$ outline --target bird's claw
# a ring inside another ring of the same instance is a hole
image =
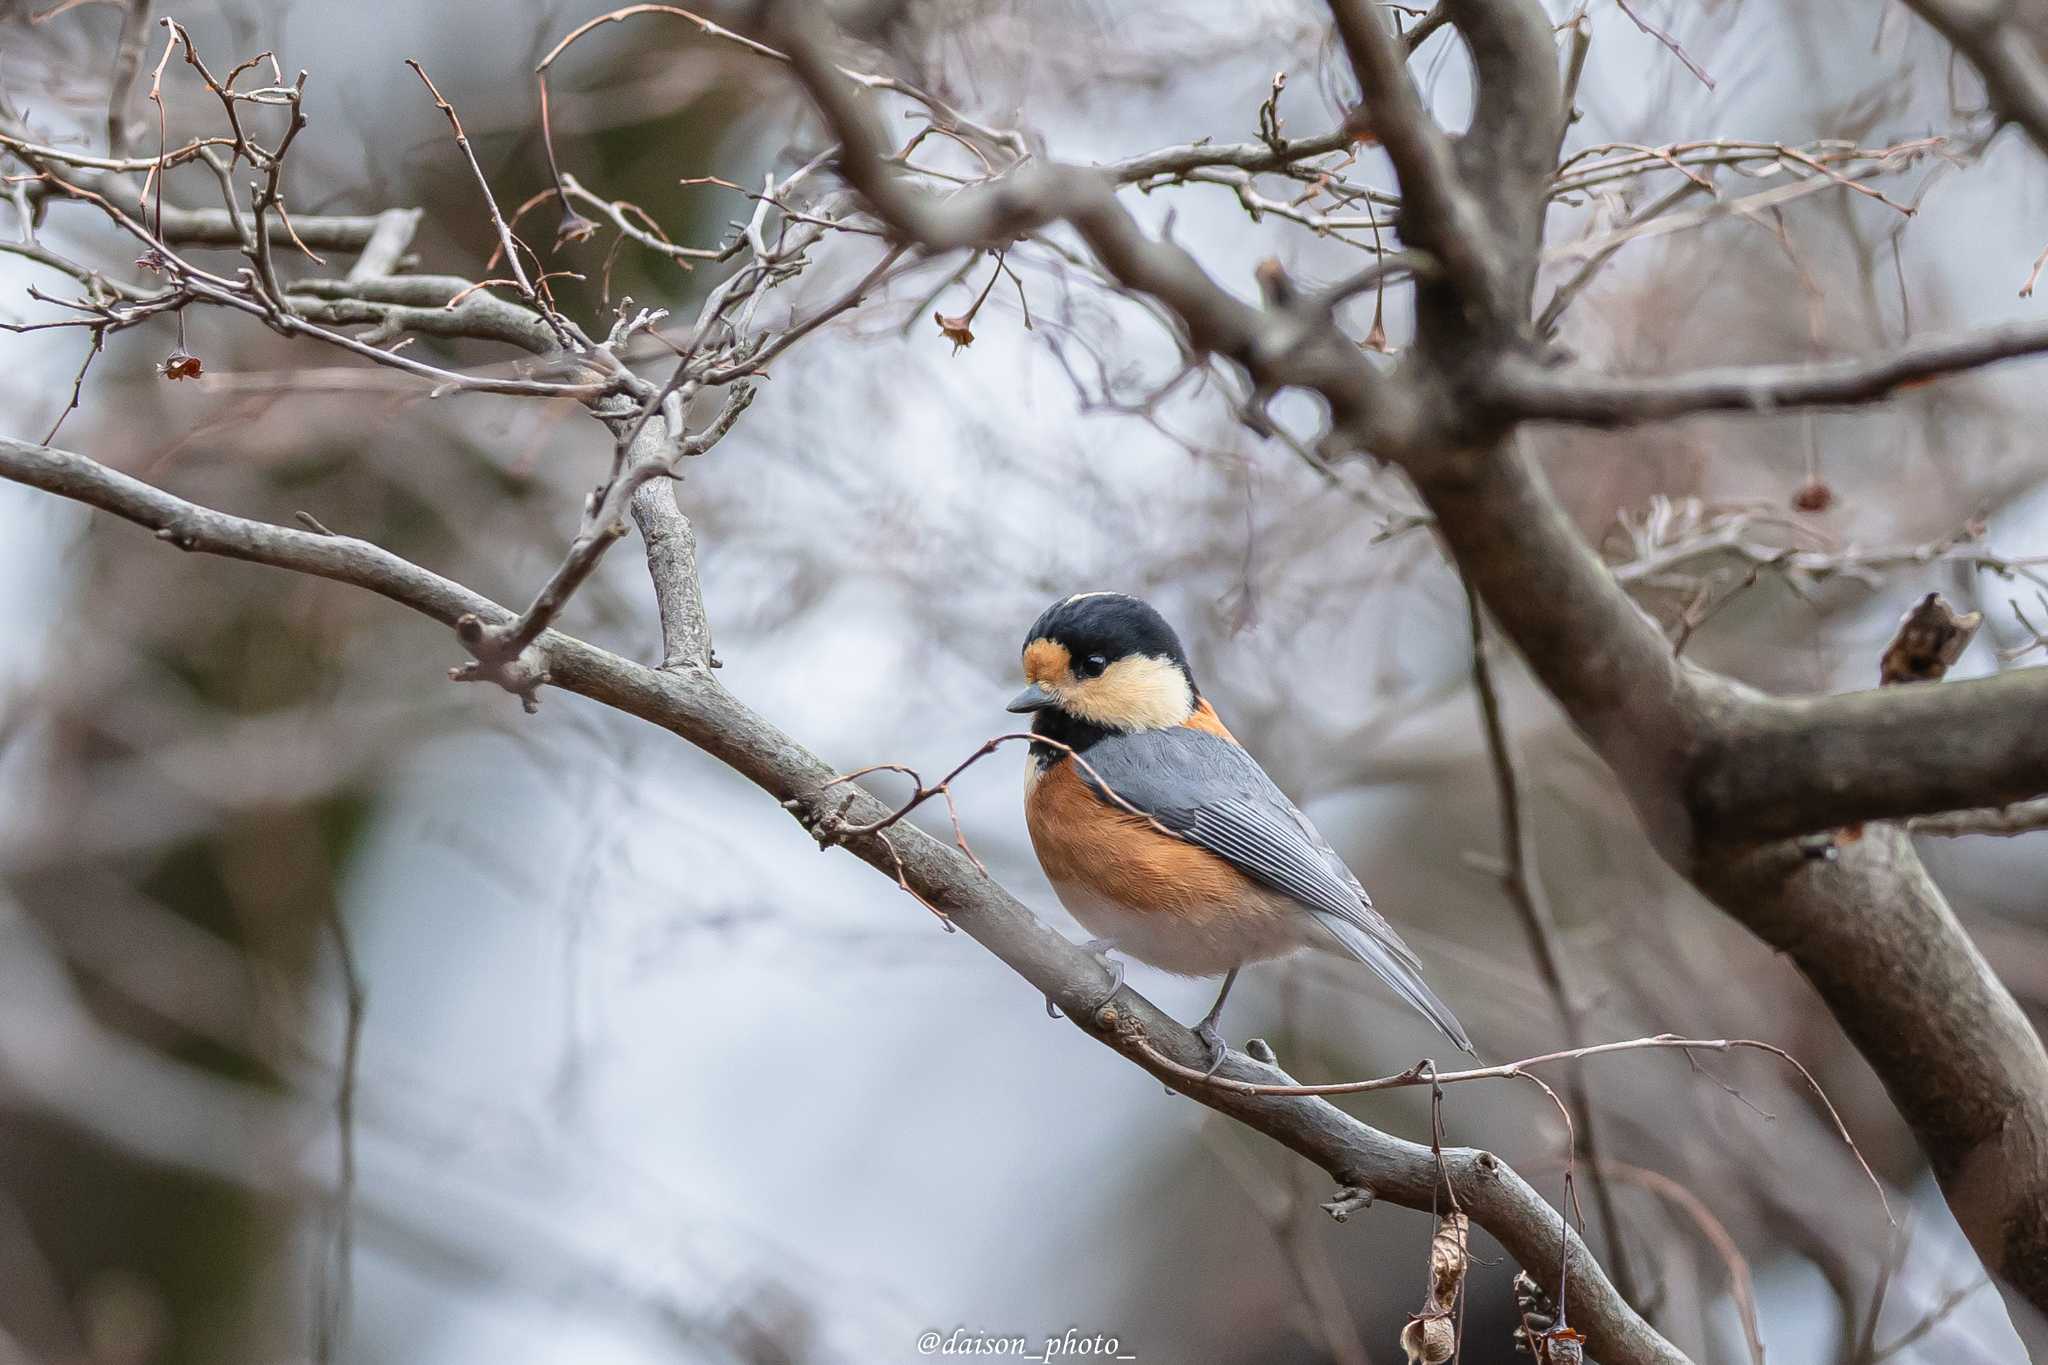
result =
[[[1214,1077],[1229,1052],[1227,1043],[1214,1021],[1204,1020],[1194,1031],[1196,1039],[1202,1043],[1208,1055],[1208,1061],[1203,1074],[1204,1080]]]
[[[1107,991],[1094,1008],[1099,1011],[1111,1002],[1124,985],[1126,971],[1125,964],[1119,959],[1109,956],[1106,950],[1097,955],[1111,975],[1111,982]]]
[[[1084,951],[1097,958],[1111,974],[1111,983],[1107,993],[1088,1011],[1092,1015],[1106,1007],[1123,987],[1126,969],[1122,960],[1109,956],[1117,945],[1113,939],[1092,939],[1078,946]],[[1046,996],[1045,1003],[1048,1018],[1059,1019],[1065,1017],[1051,996]]]

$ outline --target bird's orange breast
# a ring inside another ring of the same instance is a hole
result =
[[[1037,855],[1049,880],[1073,909],[1078,896],[1099,898],[1130,910],[1201,921],[1231,914],[1257,894],[1257,885],[1225,860],[1161,830],[1154,822],[1097,797],[1085,784],[1073,759],[1063,759],[1035,778],[1026,802],[1027,823]]]

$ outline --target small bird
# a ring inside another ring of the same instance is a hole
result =
[[[1039,863],[1066,909],[1096,938],[1084,946],[1099,955],[1113,950],[1179,975],[1225,977],[1214,1005],[1196,1028],[1216,1069],[1227,1049],[1216,1023],[1241,967],[1309,945],[1366,964],[1464,1051],[1475,1051],[1462,1026],[1422,978],[1420,965],[1334,850],[1233,736],[1201,693],[1177,633],[1155,609],[1133,596],[1094,591],[1061,599],[1037,618],[1021,651],[1027,686],[1006,709],[1034,715],[1024,809]]]

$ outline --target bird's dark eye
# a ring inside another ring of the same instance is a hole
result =
[[[1090,675],[1098,675],[1106,669],[1108,662],[1106,656],[1099,654],[1090,654],[1084,661],[1084,669]]]

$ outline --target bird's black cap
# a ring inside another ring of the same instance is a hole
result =
[[[1133,655],[1169,658],[1188,673],[1189,663],[1177,633],[1159,612],[1140,599],[1120,593],[1096,592],[1071,596],[1054,603],[1041,614],[1025,638],[1025,645],[1041,637],[1065,646],[1075,660],[1098,654],[1111,661]]]

